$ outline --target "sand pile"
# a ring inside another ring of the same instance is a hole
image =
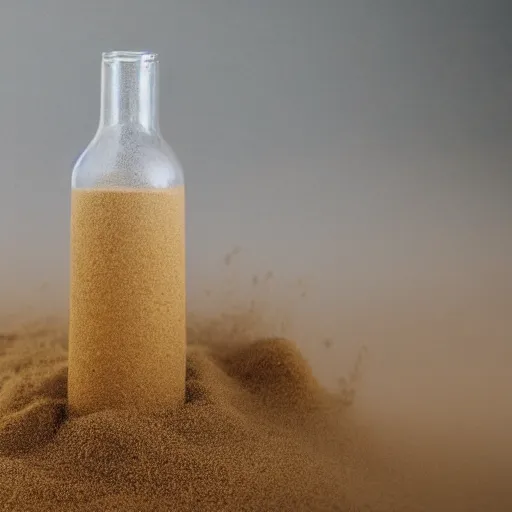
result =
[[[239,341],[207,326],[191,330],[187,357],[186,404],[178,410],[158,416],[128,414],[111,410],[70,419],[66,413],[67,363],[67,334],[52,323],[0,334],[0,509],[25,512],[50,510],[195,511],[343,511],[354,510],[346,489],[352,467],[345,403],[320,387],[293,343],[282,339]]]

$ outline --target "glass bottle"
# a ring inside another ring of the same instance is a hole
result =
[[[75,165],[72,174],[71,211],[71,258],[68,397],[70,414],[85,414],[107,409],[135,409],[142,412],[159,412],[182,404],[185,394],[185,353],[186,349],[184,179],[182,170],[172,151],[160,134],[158,118],[158,59],[156,54],[147,52],[113,51],[102,55],[101,111],[98,131]]]

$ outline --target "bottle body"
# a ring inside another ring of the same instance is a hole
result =
[[[158,412],[183,404],[185,391],[186,314],[185,284],[185,197],[183,173],[171,150],[160,135],[157,117],[157,60],[153,54],[129,52],[112,52],[103,56],[102,83],[102,113],[97,134],[76,163],[72,177],[70,322],[69,331],[68,399],[70,414],[86,414],[108,408],[133,409],[143,412]]]

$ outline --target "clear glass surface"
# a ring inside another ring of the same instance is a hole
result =
[[[148,52],[112,51],[103,53],[102,57],[101,86],[101,107],[99,127],[94,137],[75,164],[72,175],[72,188],[172,188],[184,185],[183,171],[172,150],[161,135],[158,121],[159,97],[158,55]]]

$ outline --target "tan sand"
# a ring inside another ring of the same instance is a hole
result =
[[[216,326],[191,329],[187,361],[186,404],[159,416],[107,410],[75,418],[67,417],[67,336],[50,324],[2,334],[0,340],[0,504],[8,511],[80,510],[95,511],[319,511],[352,510],[345,487],[355,466],[350,460],[347,427],[342,420],[345,413],[342,401],[321,388],[292,342],[281,339],[260,340],[252,343],[240,339],[236,342]],[[110,377],[115,384],[116,372]]]
[[[150,190],[110,189],[74,190],[72,194],[71,238],[71,283],[69,349],[69,407],[71,412],[82,414],[110,408],[133,409],[150,412],[183,404],[185,396],[185,313],[184,187],[174,189]]]
[[[379,357],[375,342],[369,350],[353,403],[351,377],[361,372],[360,360],[356,358],[354,371],[349,373],[347,393],[332,396],[321,387],[292,343],[282,339],[250,341],[259,329],[259,315],[224,314],[209,321],[192,317],[188,346],[185,405],[158,416],[108,410],[75,418],[67,416],[67,333],[54,322],[0,329],[0,511],[207,511],[482,512],[509,512],[512,508],[509,477],[511,469],[508,360],[505,351],[501,366],[492,358],[486,363],[481,349],[472,356],[468,346],[458,367],[452,354],[445,361],[446,344],[427,358],[428,344],[420,359],[418,344],[407,348],[405,341],[422,337],[417,328],[404,338],[385,338],[386,353],[401,346],[388,362]],[[476,368],[490,380],[475,380]],[[333,346],[322,349],[333,358]],[[368,316],[377,322],[376,312]]]

